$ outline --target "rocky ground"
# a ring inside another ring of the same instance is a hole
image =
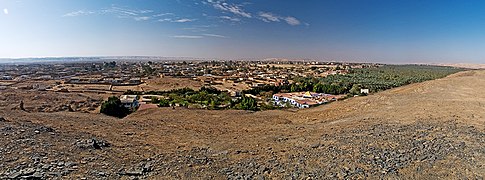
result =
[[[485,71],[470,71],[456,74],[446,78],[407,86],[369,96],[354,98],[311,109],[296,111],[280,111],[250,112],[230,110],[226,111],[215,111],[165,108],[139,111],[121,120],[103,115],[73,112],[37,113],[0,108],[0,143],[4,144],[0,149],[0,179],[194,179],[482,179],[485,175],[485,95],[482,90],[485,85]]]
[[[6,109],[20,109],[19,105],[21,101],[23,101],[25,110],[29,112],[57,112],[61,111],[82,112],[91,112],[96,110],[102,104],[103,98],[109,96],[105,94],[103,95],[94,94],[78,93],[72,93],[54,92],[42,90],[28,89],[30,90],[10,89],[5,90],[1,90],[0,99],[0,106]]]

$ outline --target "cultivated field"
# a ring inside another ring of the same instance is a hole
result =
[[[33,113],[15,110],[3,103],[0,112],[5,120],[0,120],[0,143],[5,144],[0,149],[0,178],[15,177],[87,178],[111,179],[136,177],[154,179],[233,179],[242,178],[265,179],[312,179],[365,179],[482,179],[485,175],[485,95],[482,90],[485,85],[485,71],[464,71],[442,79],[404,86],[368,96],[353,98],[310,109],[295,111],[273,111],[251,112],[231,110],[219,111],[162,108],[138,111],[121,120],[99,114],[73,112]]]

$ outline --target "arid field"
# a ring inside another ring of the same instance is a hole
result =
[[[96,113],[66,112],[24,112],[15,107],[15,94],[23,91],[3,93],[0,100],[0,144],[0,179],[9,178],[92,179],[289,179],[484,179],[485,172],[485,70],[463,71],[445,78],[405,86],[366,96],[352,98],[305,110],[281,110],[254,112],[233,110],[216,111],[175,108],[149,109],[135,112],[122,120]],[[50,103],[61,101],[52,97],[73,98],[55,92],[40,96]],[[31,102],[41,103],[41,98]],[[29,99],[24,106],[29,107]]]

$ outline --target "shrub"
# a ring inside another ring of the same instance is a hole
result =
[[[258,110],[257,103],[257,102],[254,98],[250,97],[243,96],[241,101],[242,102],[238,104],[238,109],[249,110],[255,111]]]
[[[161,107],[169,107],[170,105],[170,101],[166,99],[162,99],[164,98],[160,99],[159,100],[158,106]]]
[[[116,117],[121,118],[125,117],[126,116],[130,113],[129,109],[125,108],[122,104],[119,98],[115,96],[111,96],[113,97],[109,97],[107,101],[103,102],[102,106],[101,107],[100,112],[107,115]]]
[[[151,103],[154,104],[159,104],[160,103],[160,99],[156,97],[152,97],[151,99]]]

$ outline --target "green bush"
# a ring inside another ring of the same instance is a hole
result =
[[[159,104],[160,103],[160,99],[156,97],[152,97],[151,99],[151,103],[154,104]]]
[[[261,110],[265,111],[266,110],[272,110],[279,109],[279,107],[275,106],[271,103],[262,103],[261,106]]]
[[[121,103],[121,102],[119,98],[115,96],[111,96],[113,97],[109,97],[107,101],[103,102],[102,106],[101,107],[100,112],[107,115],[116,117],[121,118],[126,117],[130,112],[130,110],[124,107]]]
[[[361,85],[359,84],[354,84],[350,90],[349,93],[352,95],[360,95]]]
[[[170,105],[170,101],[166,99],[159,99],[158,106],[161,107],[169,107]]]
[[[247,110],[258,111],[257,102],[254,98],[250,97],[243,96],[240,103],[236,106],[238,109]]]

